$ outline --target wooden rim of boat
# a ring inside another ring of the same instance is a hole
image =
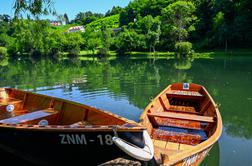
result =
[[[112,131],[116,129],[116,131],[121,132],[129,131],[130,132],[137,132],[142,131],[146,129],[147,128],[140,125],[140,124],[132,120],[130,120],[110,112],[106,111],[90,106],[76,102],[67,100],[61,98],[46,96],[48,95],[39,94],[27,91],[17,90],[23,92],[27,94],[32,94],[37,96],[51,98],[52,100],[56,100],[61,102],[64,103],[68,103],[81,107],[85,110],[92,110],[92,111],[101,113],[105,116],[110,118],[113,117],[121,120],[125,122],[126,125],[82,125],[78,126],[66,125],[45,125],[17,124],[1,123],[0,121],[0,127],[3,128],[9,128],[27,130],[39,130],[56,131],[54,130],[61,131],[89,131],[93,132],[102,131]],[[17,89],[9,88],[0,88],[0,93],[1,91],[10,90],[15,90]]]
[[[189,84],[194,85],[202,87],[204,91],[205,91],[207,96],[213,104],[215,107],[216,112],[216,116],[217,126],[215,131],[207,140],[192,147],[191,149],[182,151],[180,153],[176,154],[176,157],[169,160],[169,165],[174,165],[178,163],[182,160],[189,157],[204,151],[205,150],[213,146],[214,143],[217,142],[221,135],[222,131],[222,119],[219,111],[218,106],[214,101],[213,99],[204,86],[197,84],[191,83]],[[142,114],[141,113],[140,119],[140,123],[143,123],[145,117],[152,104],[152,102],[150,102],[147,106]],[[176,83],[170,85],[157,95],[152,101],[154,101],[158,99],[158,97],[165,93],[172,85],[179,84],[184,84],[182,83]]]

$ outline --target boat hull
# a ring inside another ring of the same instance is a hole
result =
[[[112,138],[114,134],[113,131],[63,131],[44,131],[32,130],[34,131],[23,130],[0,128],[0,148],[34,164],[39,165],[73,165],[81,163],[91,165],[97,165],[116,158],[119,157],[127,155],[123,152],[113,143]],[[118,135],[122,138],[130,141],[129,137],[138,139],[142,132],[135,132],[129,133],[118,132]]]
[[[203,161],[214,144],[217,142],[221,135],[222,131],[222,119],[217,105],[206,89],[202,86],[197,84],[179,83],[170,85],[157,95],[148,105],[145,109],[140,118],[140,123],[147,128],[148,132],[152,138],[155,150],[155,161],[158,165],[185,166],[194,166],[199,165]]]
[[[184,159],[173,165],[174,166],[196,166],[200,165],[205,158],[209,152],[211,150],[212,146],[208,148],[207,148],[200,152],[190,156]]]
[[[106,111],[79,103],[49,96],[34,93],[10,88],[0,88],[0,149],[6,151],[32,163],[38,165],[75,165],[82,163],[85,165],[97,165],[126,155],[126,153],[116,146],[112,138],[116,136],[140,148],[144,148],[143,132],[146,129],[135,122],[119,116],[110,112]]]

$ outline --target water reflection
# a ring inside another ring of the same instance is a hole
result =
[[[190,58],[185,58],[187,59],[177,59],[174,64],[175,69],[182,70],[188,70],[192,67],[192,63],[194,59]]]
[[[9,61],[2,63],[6,65],[0,65],[0,87],[8,86],[23,89],[28,89],[40,93],[67,99],[94,106],[110,111],[130,119],[137,121],[142,111],[149,102],[150,98],[154,97],[169,84],[175,82],[192,82],[204,85],[210,92],[217,103],[221,104],[220,110],[222,115],[225,130],[223,135],[220,140],[220,150],[213,150],[208,160],[209,165],[234,165],[240,161],[252,162],[251,158],[245,154],[249,148],[252,149],[252,113],[249,108],[252,108],[252,91],[251,87],[252,83],[252,58],[229,57],[228,58],[210,59],[198,59],[186,61],[177,61],[173,59],[152,60],[148,59],[134,60],[126,59],[100,62],[96,61],[65,60],[59,61],[42,60],[38,61],[31,60]],[[239,154],[239,158],[234,157],[230,158],[229,155],[235,153]],[[231,140],[235,141],[236,145],[232,144]],[[243,145],[244,139],[247,146]],[[239,147],[239,143],[244,146]]]

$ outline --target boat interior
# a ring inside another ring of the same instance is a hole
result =
[[[146,109],[146,114],[142,120],[147,127],[149,135],[150,134],[154,144],[156,161],[162,163],[164,162],[164,160],[168,161],[176,157],[176,155],[182,151],[189,150],[195,146],[206,140],[215,132],[217,124],[216,123],[216,109],[208,94],[205,89],[200,86],[192,85],[190,86],[190,90],[183,89],[183,84],[173,84],[156,98],[153,101]]]
[[[59,125],[67,127],[79,127],[88,125],[99,126],[119,125],[123,125],[128,124],[126,119],[118,116],[109,112],[102,111],[95,108],[80,104],[60,99],[38,94],[23,91],[9,88],[2,88],[0,91],[0,125],[6,124],[15,125],[19,124],[36,125],[41,125],[39,126],[48,125]]]

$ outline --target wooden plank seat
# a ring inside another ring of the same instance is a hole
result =
[[[155,117],[154,120],[156,121],[153,123],[158,125],[156,126],[166,126],[182,128],[189,129],[200,130],[204,130],[206,126],[205,124],[197,121],[193,121],[177,119],[167,118],[163,118]],[[153,122],[153,119],[152,120]]]
[[[166,93],[167,97],[183,98],[197,99],[201,99],[205,96],[200,93],[195,91],[189,91],[175,90],[171,90]]]
[[[40,120],[45,119],[49,121],[52,121],[56,119],[58,112],[51,108],[46,109],[32,112],[17,116],[6,119],[0,120],[0,123],[13,124],[37,124]]]
[[[194,121],[204,122],[209,123],[213,123],[214,121],[214,117],[210,117],[197,115],[193,115],[180,113],[164,112],[161,112],[157,113],[148,113],[147,115],[150,117],[154,117],[169,118],[178,119]]]
[[[174,105],[170,105],[170,107],[166,110],[170,111],[183,113],[194,114],[199,115],[199,112],[196,111],[195,107],[189,106],[184,106]]]
[[[184,130],[183,132],[174,130],[165,130],[158,128],[154,129],[153,130],[152,135],[152,139],[167,141],[172,142],[186,144],[190,145],[194,145],[198,144],[203,141],[207,139],[206,135],[202,132],[202,133],[195,132],[197,133],[190,132],[186,132],[186,130],[182,129],[179,130]]]

